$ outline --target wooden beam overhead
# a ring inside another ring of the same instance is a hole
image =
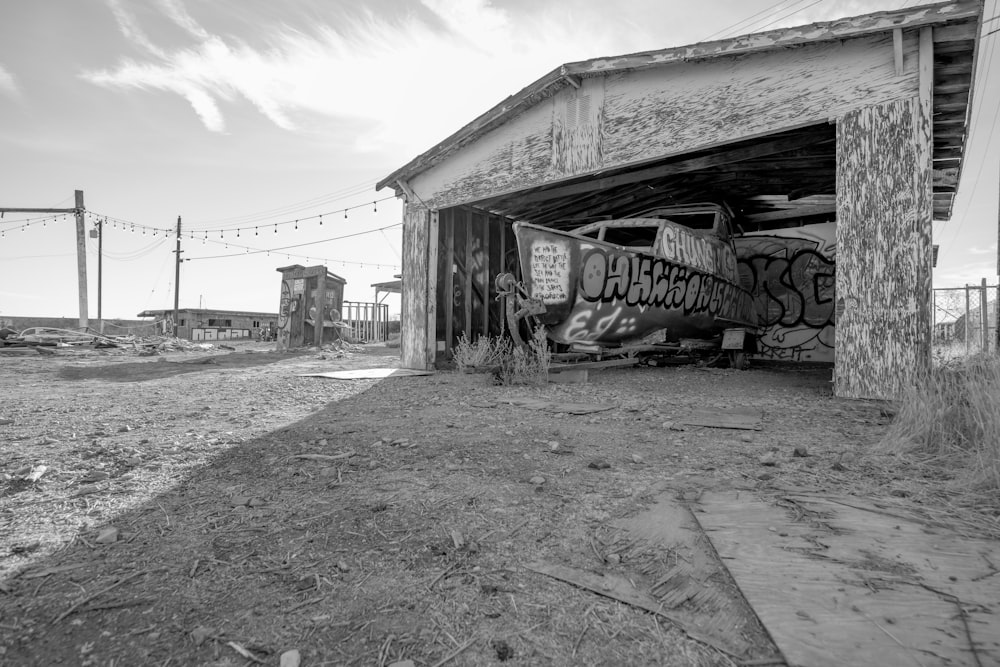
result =
[[[815,144],[817,140],[814,135],[798,135],[733,149],[720,151],[709,155],[640,169],[615,175],[534,192],[524,195],[522,201],[527,202],[543,201],[556,198],[612,188],[620,185],[639,182],[676,174],[710,168],[716,166],[734,163],[805,147]]]

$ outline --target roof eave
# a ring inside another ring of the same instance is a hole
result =
[[[983,0],[957,0],[891,11],[886,11],[752,34],[684,46],[612,57],[601,57],[562,65],[498,104],[442,141],[379,181],[376,190],[392,185],[398,197],[405,190],[398,181],[406,181],[441,161],[449,154],[509,120],[558,88],[578,84],[578,77],[599,76],[609,73],[651,68],[673,63],[747,54],[856,37],[906,28],[912,28],[977,17],[982,22]]]

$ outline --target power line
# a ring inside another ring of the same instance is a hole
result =
[[[757,31],[763,30],[769,27],[803,11],[820,3],[823,0],[815,0],[801,9],[796,9],[781,17],[773,20],[763,25],[756,28]]]
[[[244,249],[243,253],[232,253],[210,256],[187,258],[183,261],[189,261],[235,257],[244,257],[248,255],[265,253],[287,254],[282,251],[310,246],[383,231],[390,228],[400,227],[402,223],[391,224],[380,228],[353,233],[335,237],[321,239],[321,240],[272,248],[263,249],[224,242],[214,239],[203,239],[203,241],[215,244],[223,243],[227,247],[231,246]],[[331,260],[336,263],[363,265],[398,267],[398,265],[387,264],[380,262],[361,262],[342,260]],[[295,255],[301,257],[303,255]]]
[[[227,218],[211,219],[196,221],[188,227],[197,228],[199,224],[218,223],[227,223],[230,227],[239,224],[248,224],[277,216],[290,215],[295,212],[324,205],[356,196],[367,190],[371,190],[375,184],[374,180],[345,187],[330,193],[284,206]]]
[[[324,223],[324,216],[326,221],[331,221],[342,215],[344,219],[348,218],[349,212],[370,207],[377,214],[379,203],[395,199],[394,195],[356,205],[296,218],[289,218],[273,222],[243,223],[238,226],[230,226],[211,228],[200,228],[189,230],[188,234],[192,239],[194,233],[206,235],[236,231],[238,238],[244,231],[249,233],[252,228],[257,236],[261,229],[274,229],[294,225],[297,230],[299,223],[305,223],[309,221],[317,221],[321,227]],[[160,234],[170,235],[174,233],[174,229],[149,226],[97,212],[88,211],[84,213],[106,223],[110,221],[114,229],[119,225],[132,231],[151,232],[155,235]]]
[[[745,24],[751,23],[753,19],[774,9],[791,0],[780,0],[780,1],[736,23],[715,32],[700,41],[708,41],[719,35],[725,34],[730,32]],[[800,2],[802,0],[795,0],[796,2]]]

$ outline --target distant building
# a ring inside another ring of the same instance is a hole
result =
[[[205,309],[178,309],[177,337],[195,341],[217,341],[251,339],[272,334],[277,330],[278,313]],[[172,335],[174,311],[170,310],[145,310],[137,315],[141,318],[156,318],[159,334]]]

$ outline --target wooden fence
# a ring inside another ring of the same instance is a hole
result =
[[[389,336],[388,304],[369,302],[360,302],[344,301],[340,320],[351,326],[351,335],[353,339],[362,342],[373,342],[386,341]]]

